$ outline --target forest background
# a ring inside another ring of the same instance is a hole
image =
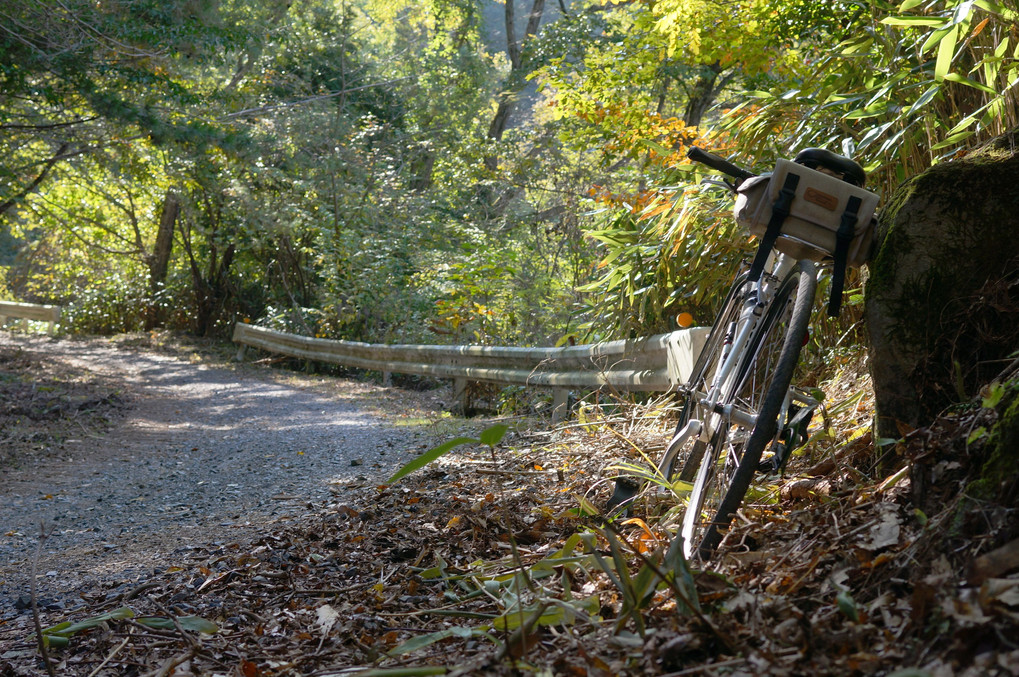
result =
[[[225,337],[237,320],[309,335],[376,342],[547,345],[646,335],[673,329],[680,311],[705,324],[752,242],[728,220],[729,196],[706,185],[684,154],[696,144],[762,171],[802,147],[821,146],[854,157],[870,171],[870,188],[888,196],[900,181],[1019,125],[1019,12],[1014,1],[623,0],[273,0],[10,0],[0,13],[0,297],[63,305],[65,327],[72,332],[109,333],[162,327]],[[821,362],[859,343],[862,289],[854,278],[844,315],[837,321],[818,318],[812,354]]]

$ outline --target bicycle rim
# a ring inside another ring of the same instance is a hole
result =
[[[718,503],[719,497],[715,471],[724,434],[722,430],[718,430],[708,439],[707,433],[687,442],[683,451],[675,456],[669,468],[670,479],[681,461],[682,467],[677,479],[693,484],[691,490],[681,529],[685,554],[689,557],[701,537],[704,521],[700,516],[705,507],[710,508]],[[698,394],[707,393],[713,378],[723,363],[746,298],[746,275],[736,279],[715,322],[696,365],[694,376],[689,383],[691,391],[679,423],[679,428],[692,418],[716,421],[718,415],[711,412],[698,402]],[[722,404],[730,403],[736,392],[722,394]]]
[[[737,368],[737,376],[729,392],[723,393],[722,403],[734,405],[750,416],[777,418],[777,411],[771,415],[764,408],[769,392],[788,389],[806,330],[816,284],[813,268],[809,263],[798,264],[780,284],[774,298],[751,341],[745,356]],[[737,492],[741,501],[749,485],[749,478],[740,491],[736,481],[739,469],[747,457],[746,450],[753,431],[735,422],[716,421],[714,438],[705,442],[704,458],[698,463],[694,485],[684,518],[683,532],[687,554],[691,555],[696,549],[705,561],[717,542],[719,515],[730,517],[732,511],[721,513],[725,499],[732,500]],[[794,311],[802,307],[805,311],[805,317],[797,317]],[[778,367],[783,363],[790,366],[786,375]]]
[[[686,387],[692,392],[704,392],[706,388],[705,382],[709,381],[719,361],[726,326],[738,317],[744,296],[741,292],[747,280],[747,273],[739,274],[731,287],[721,310],[715,320],[695,363]],[[665,481],[681,480],[691,483],[705,445],[691,439],[679,449],[674,449],[671,441],[664,454],[661,468]],[[627,509],[641,489],[640,481],[631,477],[622,477],[616,479],[614,490],[606,505],[606,510],[610,512]],[[673,440],[692,418],[703,418],[703,413],[693,397],[688,394],[673,435]],[[678,477],[674,477],[679,466],[684,468],[683,474]]]
[[[743,297],[742,291],[748,275],[742,273],[731,286],[721,311],[715,319],[685,387],[689,390],[673,436],[680,432],[692,418],[704,418],[694,393],[706,391],[711,378],[721,360],[724,339],[727,327],[738,317],[742,305]],[[697,461],[693,460],[693,470],[690,472],[691,460],[688,449],[685,453],[674,453],[664,470],[665,477],[671,480],[682,467],[682,474],[677,478],[687,482],[692,481]],[[666,458],[672,450],[670,447],[666,452]]]
[[[698,553],[703,561],[709,559],[746,495],[765,448],[775,440],[778,432],[778,420],[788,403],[787,395],[807,333],[816,287],[816,280],[813,264],[801,260],[782,283],[763,321],[739,370],[739,388],[733,401],[746,411],[756,415],[756,423],[751,430],[739,425],[728,426],[718,443],[717,460],[708,480],[713,482],[698,516],[712,515],[712,519],[701,523]]]

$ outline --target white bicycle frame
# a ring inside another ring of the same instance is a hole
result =
[[[658,469],[659,474],[664,475],[672,463],[672,459],[688,440],[696,438],[705,443],[705,453],[712,456],[702,459],[689,501],[690,506],[701,506],[704,500],[701,494],[707,486],[708,473],[716,472],[718,459],[713,457],[710,443],[720,429],[727,431],[734,422],[749,431],[753,431],[758,415],[742,407],[734,400],[726,404],[725,399],[738,387],[739,365],[743,362],[751,342],[775,297],[781,282],[797,264],[797,260],[782,253],[773,254],[768,267],[772,272],[762,274],[758,281],[750,283],[744,306],[735,322],[725,329],[722,346],[723,355],[710,379],[707,393],[688,391],[688,396],[696,399],[699,411],[707,413],[704,419],[692,418],[672,439]],[[691,558],[695,547],[693,543],[694,530],[701,516],[691,514],[688,507],[681,532],[684,540],[684,555]],[[810,406],[817,406],[817,401],[790,388],[782,408],[779,420],[784,420],[794,399]],[[733,452],[726,435],[722,433],[727,455]]]

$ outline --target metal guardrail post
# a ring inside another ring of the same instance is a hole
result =
[[[469,405],[467,393],[467,379],[464,377],[457,377],[453,379],[453,409],[457,412],[462,414],[466,412]]]
[[[553,402],[551,419],[553,423],[557,423],[568,418],[569,414],[568,400],[569,394],[569,390],[565,388],[553,388]]]

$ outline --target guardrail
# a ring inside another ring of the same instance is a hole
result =
[[[453,379],[456,400],[462,406],[466,406],[466,385],[468,381],[553,388],[553,419],[558,420],[565,416],[568,389],[612,389],[620,391],[665,392],[686,381],[706,336],[708,328],[692,328],[646,338],[558,348],[530,348],[466,345],[450,346],[422,345],[393,345],[310,338],[237,322],[232,340],[240,345],[237,360],[242,359],[247,346],[278,354],[382,372],[385,380],[393,372]]]
[[[0,301],[0,326],[6,323],[7,318],[12,317],[29,320],[48,322],[48,333],[53,335],[56,324],[60,321],[61,310],[60,306],[34,304],[4,301]]]

